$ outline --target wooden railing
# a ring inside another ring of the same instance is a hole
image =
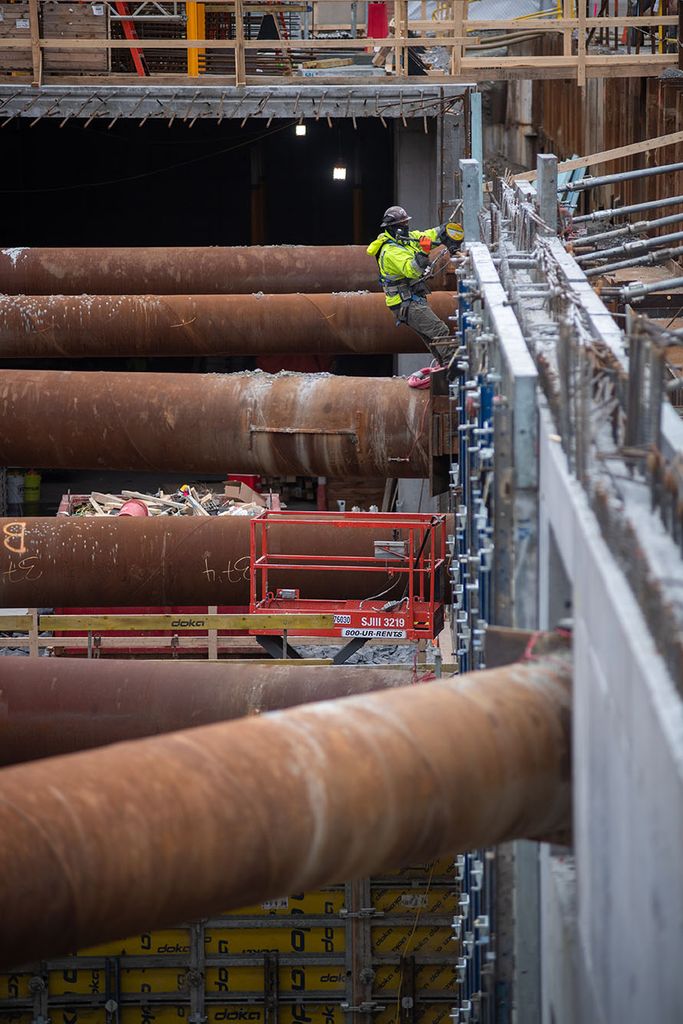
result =
[[[575,79],[581,87],[589,77],[623,77],[655,74],[679,61],[679,17],[675,0],[663,0],[664,15],[588,17],[594,0],[558,0],[558,9],[549,16],[490,21],[468,20],[468,0],[450,0],[437,6],[439,17],[410,18],[408,0],[394,0],[389,36],[369,39],[365,24],[350,24],[345,38],[330,38],[331,27],[324,23],[325,4],[339,0],[313,0],[311,5],[237,0],[206,0],[181,4],[188,14],[178,19],[176,38],[135,38],[113,38],[108,6],[95,3],[87,9],[101,8],[105,17],[97,36],[45,35],[45,10],[59,10],[63,0],[26,0],[26,18],[17,18],[23,4],[0,5],[13,11],[12,22],[22,27],[5,36],[0,21],[0,76],[13,72],[12,83],[17,84],[17,69],[12,67],[12,54],[20,50],[35,84],[60,81],[89,69],[79,66],[79,56],[107,53],[109,60],[93,80],[119,82],[131,72],[111,70],[111,56],[122,50],[152,55],[158,50],[170,54],[179,66],[132,79],[143,86],[151,78],[164,85],[206,79],[208,83],[242,85],[286,80],[310,81],[312,61],[333,75],[332,63],[343,69],[357,57],[375,66],[368,75],[359,70],[343,79],[362,85],[412,78],[417,82],[552,77]],[[311,23],[298,38],[250,39],[247,21],[250,15],[272,16],[276,27],[286,14],[312,9]],[[426,66],[426,76],[410,76],[409,53],[437,47],[447,54],[446,66]],[[217,7],[228,14],[230,38],[207,38],[206,20]],[[531,55],[511,52],[542,38],[556,38],[560,53]],[[222,52],[229,56],[230,69],[204,75],[207,53],[219,58]],[[423,2],[421,15],[433,8]],[[265,64],[256,74],[255,60]],[[64,8],[74,9],[64,0]]]
[[[38,614],[35,609],[25,614],[0,616],[0,632],[22,634],[18,636],[0,636],[0,648],[28,650],[30,656],[38,656],[41,648],[50,650],[87,651],[88,657],[97,657],[102,650],[120,653],[122,648],[143,651],[188,652],[205,649],[209,658],[217,658],[220,652],[232,654],[254,654],[259,648],[254,636],[220,636],[219,631],[278,630],[286,638],[300,635],[301,631],[330,629],[333,625],[333,616],[329,614],[226,614],[200,612],[164,614]],[[326,636],[324,642],[329,645],[334,640]],[[317,659],[313,663],[322,664],[328,661]],[[117,636],[112,633],[128,633],[132,635]]]

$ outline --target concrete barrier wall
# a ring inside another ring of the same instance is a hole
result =
[[[572,598],[574,625],[574,859],[555,860],[547,847],[541,852],[542,957],[543,1021],[552,1024],[581,1020],[595,1024],[628,1024],[643,1020],[672,1024],[681,1020],[683,989],[680,942],[683,935],[683,704],[666,670],[625,579],[606,546],[582,489],[570,476],[550,418],[542,410],[540,436],[541,496],[541,627],[549,625],[563,587]]]

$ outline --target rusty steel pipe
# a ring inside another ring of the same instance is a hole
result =
[[[404,379],[348,378],[316,374],[267,374],[256,371],[236,374],[176,374],[0,370],[0,465],[37,466],[43,468],[98,468],[190,473],[240,472],[273,475],[404,477],[428,476],[429,395],[408,387]]]
[[[367,255],[365,246],[281,246],[219,247],[88,248],[16,248],[0,250],[0,294],[123,294],[246,294],[254,292],[276,293],[352,291],[361,290],[379,291],[376,259]],[[434,288],[452,286],[453,279],[444,272],[436,275],[432,282]]]
[[[411,670],[345,666],[253,665],[225,662],[136,661],[6,657],[0,659],[0,766],[29,761],[300,705],[403,686],[412,683]]]
[[[343,294],[249,295],[206,295],[0,296],[0,358],[48,358],[178,356],[198,355],[257,356],[282,352],[304,354],[365,354],[425,352],[422,340],[408,327],[398,328],[381,294],[349,293]],[[430,305],[444,321],[455,310],[452,296],[444,292],[433,295]]]
[[[100,517],[30,518],[24,519],[0,519],[0,607],[73,607],[249,605],[249,520],[245,517],[177,517],[134,518]],[[332,572],[273,571],[269,576],[273,586],[299,587],[303,599],[352,599],[372,596],[392,586],[386,599],[402,594],[405,577],[388,574],[392,564],[378,562],[387,571],[367,573],[336,570]],[[322,523],[269,528],[269,551],[329,555],[374,556],[374,540],[387,540],[391,530],[340,530]]]
[[[3,769],[0,773],[0,904],[3,908],[0,961],[5,967],[274,898],[516,838],[545,836],[568,825],[570,817],[570,658],[556,658],[476,673],[469,676],[297,708]]]

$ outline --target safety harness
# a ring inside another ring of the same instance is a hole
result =
[[[384,242],[376,254],[379,274],[379,282],[388,298],[399,296],[401,300],[401,304],[394,304],[391,308],[398,311],[397,320],[397,326],[407,322],[408,312],[411,301],[425,302],[430,290],[425,281],[421,278],[414,281],[395,275],[388,275],[383,272],[382,263],[382,254],[386,245],[395,244],[412,252],[414,245],[406,245],[397,239],[393,238]]]

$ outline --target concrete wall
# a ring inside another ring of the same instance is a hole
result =
[[[542,411],[540,437],[541,496],[540,533],[542,571],[540,583],[541,626],[551,624],[558,593],[570,587],[574,621],[574,857],[560,860],[545,847],[541,854],[543,1024],[638,1024],[642,1021],[676,1024],[683,1019],[683,703],[666,671],[624,577],[607,548],[581,488],[569,475],[549,417]]]

